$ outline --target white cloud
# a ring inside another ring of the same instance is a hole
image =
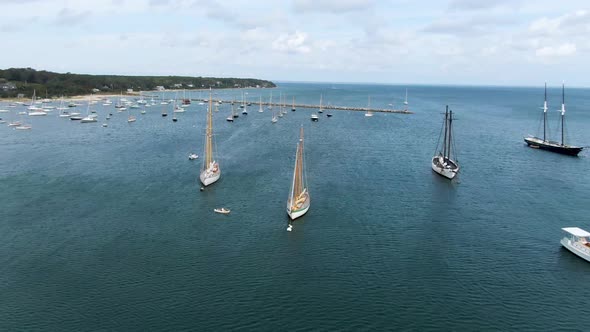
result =
[[[577,49],[575,44],[569,43],[565,43],[555,47],[547,46],[537,49],[535,53],[537,57],[559,57],[570,56],[575,54]]]
[[[341,13],[355,11],[365,10],[374,6],[375,2],[374,0],[294,0],[293,5],[295,11],[302,12],[322,12]]]
[[[296,31],[295,33],[291,34],[283,34],[273,41],[272,48],[277,51],[291,53],[298,53],[302,54],[309,53],[311,50],[308,40],[308,35],[303,32]]]

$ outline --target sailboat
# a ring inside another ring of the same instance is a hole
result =
[[[290,193],[287,202],[287,212],[291,220],[294,220],[304,215],[309,210],[310,204],[310,197],[307,184],[304,167],[305,166],[304,157],[304,136],[303,127],[301,127],[299,140],[297,147],[293,177]]]
[[[278,111],[278,117],[281,118],[283,117],[283,113],[282,102],[283,101],[282,97],[282,93],[281,91],[279,96]]]
[[[407,111],[408,101],[408,91],[406,88],[406,91],[405,100],[403,104],[404,104],[404,111]]]
[[[271,109],[271,111],[272,117],[271,122],[274,123],[278,122],[278,118],[273,109]]]
[[[128,118],[127,122],[129,123],[134,122],[136,121],[136,117],[132,115],[131,116],[130,110],[127,110],[129,115],[128,114]]]
[[[292,105],[292,109],[290,110],[295,111],[296,111],[295,104],[295,98],[293,95]]]
[[[320,95],[320,103],[318,113],[323,113],[323,109],[322,104],[323,95]]]
[[[453,179],[459,171],[459,165],[457,160],[452,158],[451,148],[454,147],[452,139],[452,126],[453,116],[452,111],[449,111],[447,104],[445,113],[444,130],[444,135],[442,147],[442,151],[439,150],[439,145],[437,145],[438,154],[432,157],[432,167],[433,171],[440,175],[449,179]],[[440,145],[440,139],[438,143]]]
[[[97,122],[97,121],[96,117],[91,115],[90,112],[90,102],[89,100],[87,107],[87,113],[86,117],[82,118],[80,121],[80,123],[88,123]]]
[[[200,174],[200,180],[203,185],[207,186],[219,180],[221,173],[219,165],[217,161],[215,161],[213,154],[213,132],[212,125],[213,127],[212,114],[212,101],[211,94],[210,92],[209,100],[207,124],[205,141],[204,158],[203,166],[202,166]]]
[[[372,111],[370,111],[370,96],[368,96],[368,101],[367,112],[365,113],[365,117],[372,117],[374,115]]]
[[[269,103],[267,108],[270,110],[272,109],[272,91],[271,91],[269,99]]]
[[[260,96],[259,103],[259,111],[257,112],[261,113],[264,112],[262,104],[262,96]]]
[[[560,112],[561,116],[560,122],[561,126],[561,142],[547,140],[546,134],[547,130],[547,90],[545,83],[545,99],[543,107],[543,139],[530,135],[524,138],[524,140],[529,147],[546,150],[567,155],[576,156],[584,149],[582,147],[565,144],[564,136],[565,118],[565,102],[564,83],[562,86],[562,104]]]
[[[231,108],[231,113],[226,119],[226,121],[231,122],[235,121],[234,120],[234,103],[232,102],[230,106]]]

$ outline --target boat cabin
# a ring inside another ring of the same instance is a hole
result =
[[[565,232],[564,236],[560,242],[566,248],[575,254],[588,261],[590,261],[590,233],[584,230],[577,227],[567,227],[561,229]]]

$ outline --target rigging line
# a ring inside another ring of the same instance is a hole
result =
[[[440,139],[442,135],[443,129],[445,125],[443,122],[443,126],[441,128],[437,142],[437,145],[433,154],[433,156],[437,155],[438,150],[439,151]]]

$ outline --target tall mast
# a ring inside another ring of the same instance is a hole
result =
[[[449,123],[448,136],[448,140],[447,159],[451,159],[451,149],[452,123],[452,111],[453,110],[449,111]]]
[[[564,87],[564,83],[562,83],[562,98],[561,117],[561,144],[563,147],[564,143],[564,125],[565,107],[565,98]]]
[[[547,84],[545,81],[545,93],[543,110],[544,114],[543,115],[543,141],[546,141],[546,127],[547,109],[548,111],[547,102]]]
[[[204,168],[207,169],[210,165],[213,160],[212,151],[212,101],[211,88],[210,91],[208,103],[208,111],[207,115],[208,117],[207,121],[206,136],[205,161],[205,163]]]
[[[446,157],[447,142],[447,138],[448,112],[448,105],[446,105],[445,118],[444,126],[444,130],[443,149],[443,157]]]

